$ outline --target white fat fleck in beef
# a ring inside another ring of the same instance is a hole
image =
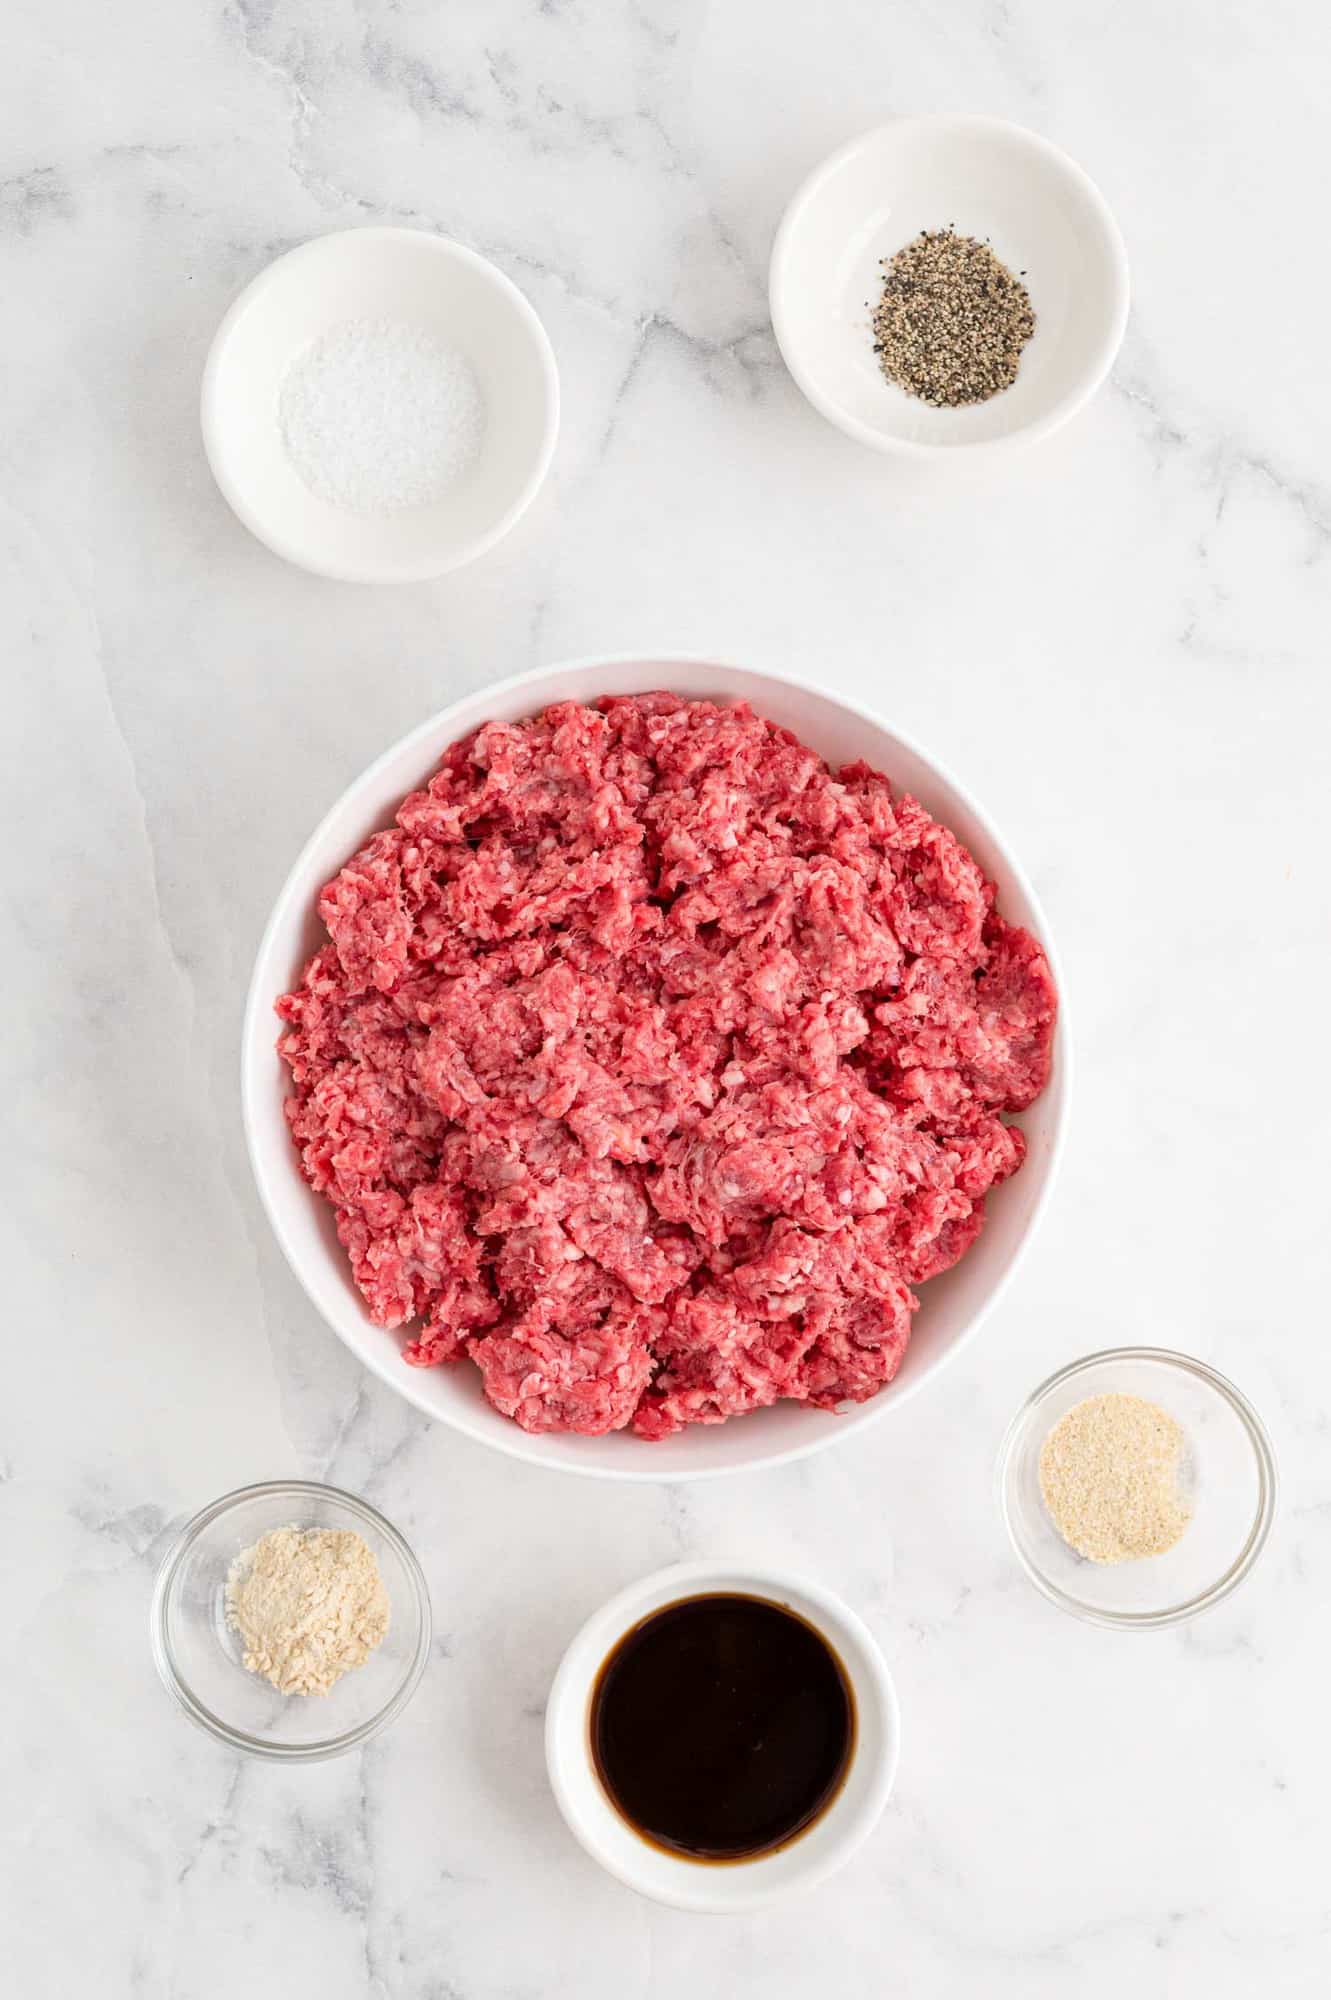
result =
[[[378,1325],[409,1328],[408,1361],[474,1363],[493,1404],[529,1430],[632,1428],[649,1439],[791,1398],[827,1408],[878,1393],[901,1363],[920,1284],[958,1260],[980,1232],[988,1189],[1021,1166],[1023,1138],[1001,1115],[1029,1105],[1048,1078],[1057,997],[1039,943],[1003,920],[978,865],[947,829],[861,763],[833,772],[794,737],[750,712],[661,694],[557,705],[527,723],[487,725],[447,752],[434,776],[325,888],[318,905],[330,938],[278,1006],[292,1085],[286,1113],[308,1183],[332,1204],[355,1279]]]

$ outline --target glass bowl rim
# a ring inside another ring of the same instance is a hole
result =
[[[323,1482],[293,1479],[253,1483],[227,1492],[191,1516],[177,1534],[159,1567],[150,1608],[150,1632],[154,1661],[163,1683],[189,1719],[229,1746],[272,1761],[313,1762],[337,1756],[370,1739],[401,1713],[416,1691],[427,1663],[432,1641],[432,1615],[428,1586],[418,1559],[399,1530],[371,1504],[341,1488]],[[403,1564],[418,1618],[417,1642],[407,1668],[390,1698],[366,1720],[338,1735],[290,1745],[255,1736],[228,1723],[198,1697],[179,1669],[168,1635],[167,1605],[181,1565],[204,1530],[237,1507],[257,1499],[287,1495],[335,1502],[351,1511],[387,1541]]]
[[[1010,1422],[999,1449],[996,1466],[996,1497],[1011,1548],[1025,1574],[1047,1600],[1089,1623],[1119,1629],[1156,1629],[1185,1621],[1227,1598],[1249,1574],[1269,1536],[1276,1509],[1278,1478],[1274,1452],[1267,1429],[1251,1403],[1238,1388],[1210,1364],[1175,1350],[1152,1346],[1127,1346],[1096,1351],[1066,1364],[1044,1379],[1028,1396]],[[1108,1363],[1154,1362],[1193,1376],[1226,1402],[1239,1421],[1251,1447],[1258,1480],[1258,1495],[1255,1515],[1239,1553],[1212,1584],[1177,1603],[1145,1612],[1117,1611],[1089,1605],[1056,1584],[1030,1558],[1016,1530],[1009,1501],[1009,1487],[1016,1450],[1041,1405],[1054,1390],[1082,1374]]]

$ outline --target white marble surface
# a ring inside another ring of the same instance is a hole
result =
[[[15,1995],[278,2000],[670,2000],[730,1993],[1273,2000],[1327,1991],[1331,1486],[1326,1053],[1330,536],[1323,94],[1329,31],[1315,0],[1078,8],[1047,0],[831,0],[811,13],[747,0],[464,0],[15,1],[7,13],[0,156],[0,620],[6,668],[6,1377],[0,1404],[2,1985]],[[297,1292],[258,1213],[238,1133],[235,1043],[244,980],[268,901],[311,822],[368,756],[461,689],[569,653],[665,645],[808,669],[875,704],[932,745],[982,794],[1029,861],[1067,959],[1080,1067],[1073,1140],[1038,1250],[978,1348],[904,1417],[805,1466],[693,1490],[608,1488],[530,1473],[450,1437],[358,1373]],[[764,310],[765,253],[786,192],[828,147],[883,115],[927,108],[992,110],[1041,128],[1086,164],[1118,211],[1135,270],[1135,316],[1111,387],[1057,440],[972,486],[914,485],[819,422],[781,369]],[[275,252],[318,231],[379,218],[426,224],[475,242],[529,290],[558,348],[567,416],[551,485],[498,553],[436,586],[381,591],[324,584],[285,568],[246,537],[210,486],[194,420],[201,356],[226,301]],[[615,1585],[673,1556],[777,1548],[815,1569],[870,1617],[897,1673],[907,1732],[898,1793],[876,1837],[836,1882],[778,1914],[726,1924],[651,1909],[599,1875],[563,1831],[543,1781],[540,1708],[570,1630]],[[991,1453],[1014,1402],[1061,1360],[1129,1336],[1183,1345],[1230,1371],[1270,1419],[1285,1479],[1278,1532],[1247,1589],[1195,1627],[1137,1639],[1081,1628],[1041,1603],[1011,1565],[990,1498]],[[386,1508],[423,1553],[438,1615],[438,1654],[409,1715],[364,1755],[293,1773],[237,1761],[182,1720],[154,1678],[145,1637],[151,1579],[172,1522],[232,1484],[296,1471],[345,1482]]]

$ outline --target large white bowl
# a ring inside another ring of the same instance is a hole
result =
[[[325,936],[315,910],[319,890],[373,832],[389,824],[403,796],[426,781],[446,747],[488,719],[515,720],[538,712],[553,701],[668,688],[688,697],[746,698],[757,712],[792,730],[834,764],[864,757],[954,830],[997,884],[1000,908],[1042,939],[1063,997],[1063,983],[1046,924],[1026,877],[992,824],[963,789],[914,743],[855,705],[795,680],[695,658],[589,659],[518,676],[468,696],[427,721],[378,758],[340,797],[306,844],[281,890],[258,951],[243,1028],[242,1087],[246,1135],[259,1192],[282,1249],[314,1305],[361,1362],[424,1411],[470,1436],[532,1463],[598,1476],[660,1481],[705,1477],[795,1459],[847,1437],[902,1407],[976,1331],[1011,1279],[1050,1190],[1062,1139],[1068,1076],[1067,1026],[1060,1020],[1051,1084],[1021,1121],[1029,1144],[1023,1170],[990,1197],[986,1229],[960,1265],[924,1286],[909,1348],[895,1382],[879,1396],[840,1415],[786,1403],[715,1426],[695,1426],[656,1444],[622,1433],[601,1437],[528,1435],[484,1400],[478,1371],[466,1364],[421,1371],[402,1361],[398,1337],[371,1324],[335,1232],[331,1208],[304,1183],[282,1111],[288,1077],[277,1055],[273,999],[291,987]]]

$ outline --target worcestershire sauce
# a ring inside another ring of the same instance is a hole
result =
[[[836,1796],[855,1749],[855,1712],[849,1682],[835,1652],[809,1623],[779,1604],[747,1595],[711,1594],[685,1599],[662,1608],[626,1634],[602,1665],[594,1687],[590,1711],[591,1748],[597,1773],[611,1802],[634,1829],[656,1845],[698,1861],[740,1861],[779,1849],[808,1828]]]

